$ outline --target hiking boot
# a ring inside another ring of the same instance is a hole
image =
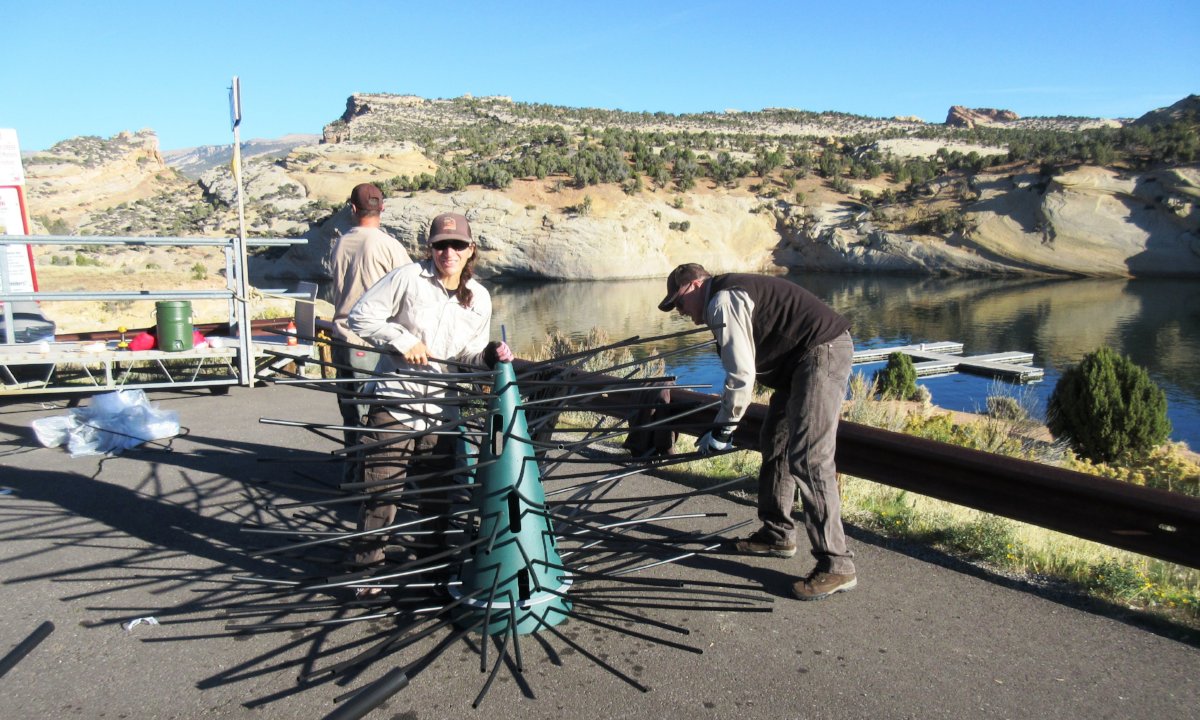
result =
[[[768,534],[758,531],[746,538],[738,540],[734,543],[734,549],[741,554],[767,556],[783,558],[791,558],[796,554],[797,550],[795,543],[784,540],[775,540]]]
[[[824,599],[835,593],[848,591],[857,586],[856,574],[838,574],[814,570],[810,575],[794,583],[792,587],[793,594],[797,599],[805,601]]]

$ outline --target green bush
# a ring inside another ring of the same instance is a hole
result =
[[[1145,370],[1106,346],[1084,357],[1080,364],[1067,370],[1058,381],[1047,405],[1047,425],[1056,438],[1066,438],[1075,451],[1089,460],[1107,462],[1144,458],[1156,447],[1166,441],[1171,431],[1165,394],[1150,378]]]
[[[916,382],[917,374],[911,358],[903,353],[895,352],[889,354],[886,367],[876,372],[873,377],[873,381],[878,388],[881,396],[886,399],[908,400],[916,398],[918,392]]]

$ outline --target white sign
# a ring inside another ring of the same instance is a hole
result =
[[[0,289],[12,293],[34,293],[34,260],[29,255],[29,245],[4,245],[5,260],[8,264],[8,287]],[[20,208],[20,198],[17,187],[0,187],[0,235],[25,235],[25,217]]]
[[[29,245],[24,244],[18,245],[4,245],[5,257],[9,287],[0,289],[12,292],[35,292]],[[24,219],[20,204],[19,190],[15,187],[0,187],[0,234],[26,235]]]
[[[21,160],[17,134],[16,129],[0,128],[0,186],[23,186],[25,182]]]
[[[25,235],[26,229],[18,191],[17,187],[0,187],[0,234]]]
[[[27,235],[27,227],[21,203],[21,187],[25,183],[16,129],[0,128],[0,234]],[[36,291],[31,250],[30,245],[3,245],[3,260],[6,268],[7,287],[0,287],[1,292],[32,292]]]

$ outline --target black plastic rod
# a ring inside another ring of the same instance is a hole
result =
[[[697,647],[654,636],[649,634],[607,623],[595,618],[591,615],[565,610],[553,606],[549,609],[570,618],[575,619],[620,633],[677,649],[697,654],[703,654],[703,650]]]
[[[13,667],[55,630],[54,623],[48,620],[42,623],[23,641],[19,644],[2,659],[0,659],[0,677],[2,677]]]
[[[325,720],[358,720],[378,707],[394,694],[405,688],[408,684],[408,678],[402,668],[394,668],[378,680],[362,689],[333,712],[326,716]]]

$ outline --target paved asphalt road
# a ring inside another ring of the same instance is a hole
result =
[[[1004,580],[958,570],[889,548],[869,534],[851,527],[861,577],[858,589],[815,604],[788,599],[788,583],[809,568],[802,554],[789,561],[712,555],[652,571],[664,576],[762,583],[774,612],[759,614],[652,609],[649,616],[691,629],[675,640],[703,649],[699,655],[570,621],[559,628],[583,649],[651,689],[644,694],[558,638],[542,633],[522,640],[524,675],[504,667],[479,710],[470,706],[483,683],[476,640],[457,641],[413,676],[411,684],[368,717],[425,720],[441,718],[1016,718],[1195,718],[1200,711],[1200,649],[1168,637],[1047,599]],[[323,631],[305,630],[233,636],[210,609],[232,576],[264,569],[245,550],[249,540],[239,525],[254,514],[246,493],[255,480],[287,478],[294,471],[333,474],[319,462],[334,444],[297,429],[259,423],[261,417],[334,422],[337,414],[328,398],[295,388],[234,388],[228,396],[155,394],[157,406],[177,411],[187,433],[164,448],[145,447],[114,458],[70,457],[63,449],[38,447],[29,422],[67,410],[28,402],[0,404],[0,485],[12,490],[0,497],[0,655],[24,640],[46,619],[56,630],[0,679],[0,718],[323,718],[337,707],[333,699],[420,656],[415,652],[388,657],[345,686],[327,683],[300,688],[296,679],[305,669],[325,666],[354,645],[388,628],[386,619]],[[699,506],[751,519],[753,507],[723,497],[705,497]],[[680,489],[662,480],[641,477],[629,486],[634,493]],[[153,615],[161,624],[122,629],[123,621]],[[281,457],[302,460],[297,465],[258,461]]]

